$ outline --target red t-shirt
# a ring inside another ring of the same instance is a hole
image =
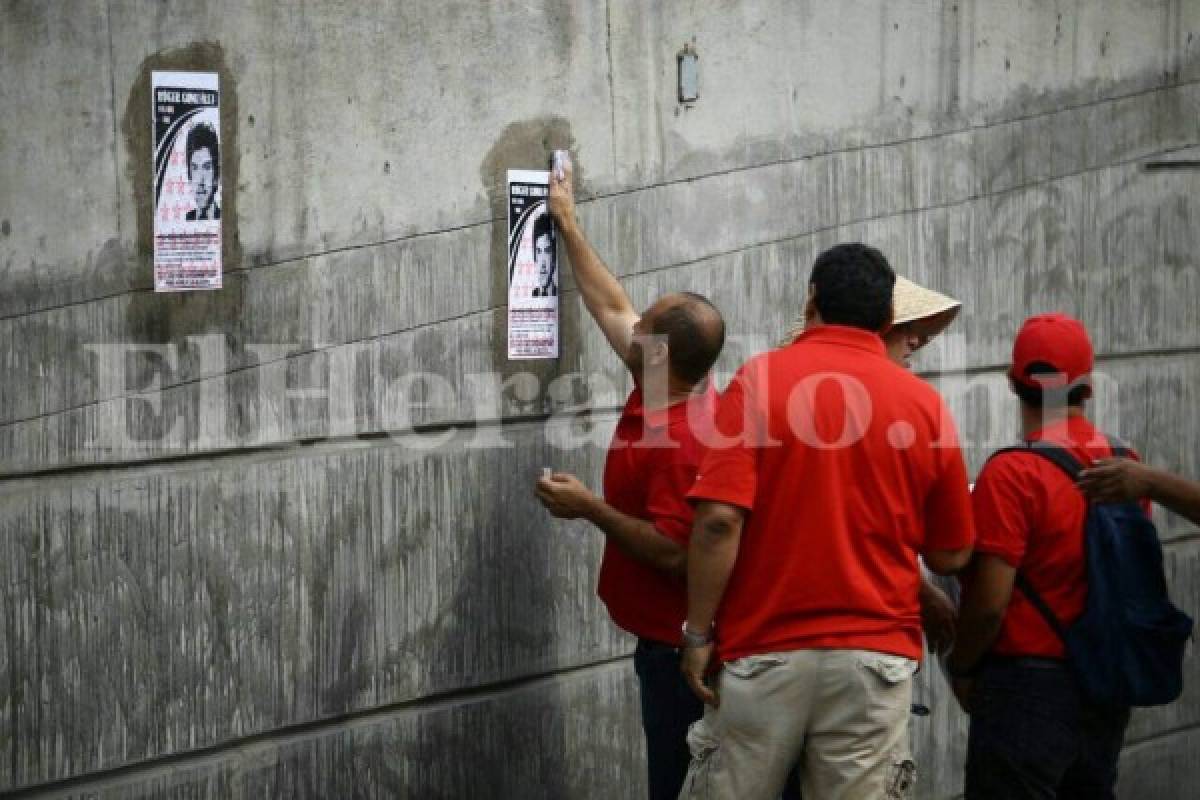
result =
[[[720,401],[716,435],[741,436],[741,442],[712,445],[689,498],[727,503],[748,510],[735,565],[716,617],[717,647],[722,661],[757,653],[810,648],[869,649],[919,659],[922,653],[918,552],[967,548],[974,538],[966,473],[953,420],[936,390],[887,358],[881,339],[872,332],[827,324],[803,333],[793,345],[755,357],[741,369]]]
[[[613,508],[627,515],[652,522],[658,532],[686,546],[690,536],[694,511],[685,497],[693,484],[703,450],[697,439],[711,431],[717,396],[710,381],[706,388],[689,399],[662,410],[645,411],[640,387],[633,389],[615,431],[605,465],[604,497]],[[670,644],[679,643],[681,625],[686,616],[686,582],[627,555],[612,542],[607,540],[599,577],[598,594],[605,603],[614,622],[623,629],[638,636]]]
[[[1085,498],[1064,471],[1043,457],[1032,453],[1010,452],[991,458],[978,476],[972,498],[977,530],[976,552],[992,554],[1021,571],[1064,625],[1069,625],[1083,612],[1087,593],[1086,568],[1084,557],[1084,525],[1087,507]],[[1061,640],[1020,590],[1015,587],[992,652],[1000,655],[1062,658],[1066,655]],[[1044,440],[1064,447],[1086,467],[1098,459],[1112,456],[1106,437],[1084,417],[1070,417],[1034,433],[1029,440]]]

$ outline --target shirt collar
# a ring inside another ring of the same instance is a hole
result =
[[[886,350],[881,336],[876,333],[859,328],[849,326],[830,324],[822,324],[804,331],[794,340],[797,344],[802,342],[832,344],[840,345],[862,350],[886,357]]]
[[[1072,439],[1087,440],[1097,431],[1087,417],[1080,415],[1072,415],[1065,418],[1056,420],[1035,431],[1028,439],[1034,440],[1043,439],[1057,439],[1061,440]]]
[[[716,399],[716,392],[713,380],[710,376],[705,379],[705,387],[694,392],[685,399],[659,409],[645,409],[641,386],[635,386],[626,405],[624,412],[626,416],[641,418],[647,427],[664,427],[679,419],[685,419],[689,413],[701,414],[715,409]]]

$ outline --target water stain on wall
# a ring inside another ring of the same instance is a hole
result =
[[[126,178],[132,181],[137,212],[137,253],[139,260],[147,270],[152,269],[153,235],[152,156],[153,152],[150,87],[151,73],[156,70],[201,71],[217,72],[219,79],[221,114],[221,171],[222,179],[223,259],[226,270],[241,265],[242,253],[238,222],[238,192],[240,156],[238,148],[238,126],[239,122],[237,84],[227,63],[222,45],[215,42],[196,42],[182,48],[160,51],[147,57],[140,66],[138,76],[130,90],[121,121],[121,132],[128,156]]]
[[[508,169],[547,169],[553,149],[571,150],[577,199],[586,183],[585,170],[576,152],[576,143],[568,120],[557,115],[516,122],[506,127],[481,163],[480,177],[487,195],[493,224],[489,255],[489,273],[491,277],[490,307],[501,309],[493,319],[493,369],[506,379],[517,372],[527,372],[536,376],[543,389],[558,372],[561,366],[577,359],[579,343],[578,319],[565,313],[563,270],[568,269],[563,247],[559,245],[560,301],[560,356],[559,360],[510,361],[507,357],[507,195],[506,173]],[[545,409],[540,397],[523,408],[518,404],[516,411],[526,413],[536,413]]]
[[[187,343],[187,338],[208,333],[225,335],[227,355],[235,359],[244,348],[244,312],[246,281],[239,269],[244,258],[239,233],[239,109],[237,81],[218,42],[196,42],[181,48],[160,51],[145,58],[129,91],[121,123],[121,134],[127,153],[126,179],[132,182],[136,211],[136,255],[140,271],[149,276],[153,269],[153,205],[152,176],[151,75],[154,70],[205,71],[218,73],[221,111],[221,179],[224,288],[214,291],[167,293],[142,292],[131,295],[125,313],[127,331],[138,332],[138,339],[153,345],[178,345],[180,354],[179,377],[183,379],[198,375],[198,354]],[[189,441],[198,429],[198,420],[186,419]]]

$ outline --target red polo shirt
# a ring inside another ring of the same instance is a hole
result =
[[[755,357],[741,369],[722,398],[717,417],[717,434],[742,438],[738,444],[714,445],[704,460],[690,498],[725,502],[747,510],[738,556],[716,617],[718,656],[725,661],[757,653],[813,648],[868,649],[919,659],[922,653],[918,552],[967,548],[974,539],[966,473],[953,420],[936,390],[887,358],[881,339],[872,332],[828,324],[805,332],[793,345]]]
[[[1069,625],[1084,611],[1087,589],[1083,534],[1087,502],[1065,472],[1044,458],[1032,453],[1010,452],[991,458],[979,474],[972,497],[977,530],[976,552],[993,554],[1022,572],[1064,625]],[[999,654],[1063,658],[1065,654],[1062,642],[1022,592],[1015,588],[992,652]],[[1085,417],[1071,417],[1035,433],[1029,439],[1050,441],[1065,448],[1086,467],[1112,454],[1106,439]]]
[[[628,399],[613,436],[604,470],[604,496],[607,503],[624,514],[651,522],[658,532],[686,546],[691,532],[693,509],[685,498],[694,481],[703,450],[697,438],[711,432],[717,397],[710,381],[704,390],[663,410],[645,411],[640,388],[635,388]],[[623,629],[638,636],[670,644],[678,644],[681,624],[686,617],[686,582],[631,557],[607,540],[599,577],[598,594],[605,603],[614,622]]]

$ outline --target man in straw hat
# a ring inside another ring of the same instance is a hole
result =
[[[968,561],[974,536],[965,468],[951,416],[935,389],[889,359],[880,336],[891,327],[894,272],[879,250],[860,244],[840,244],[818,255],[811,271],[804,332],[791,345],[755,356],[740,369],[721,400],[715,425],[725,442],[708,450],[689,496],[698,505],[688,555],[688,601],[683,666],[688,682],[709,707],[688,734],[693,758],[682,797],[776,798],[798,760],[805,797],[883,797],[909,778],[907,731],[913,676],[922,655],[918,553],[935,573],[953,574]],[[712,685],[705,677],[715,663],[723,665]]]
[[[891,326],[883,335],[885,346],[891,359],[902,366],[911,367],[911,355],[947,328],[954,320],[961,309],[961,302],[941,293],[922,286],[897,274],[893,294],[893,321]],[[803,316],[792,327],[781,343],[783,347],[795,341],[804,331],[810,320]]]

